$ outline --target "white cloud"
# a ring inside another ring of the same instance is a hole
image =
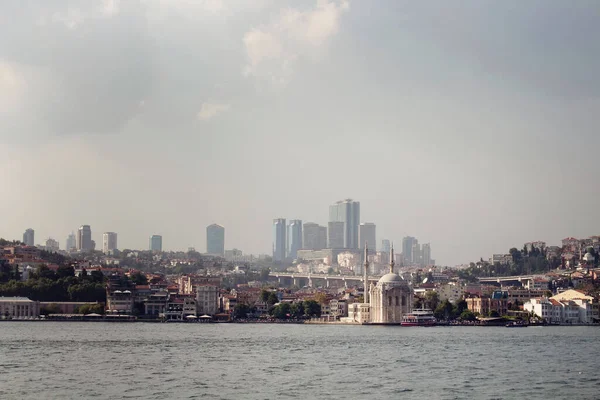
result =
[[[269,24],[255,28],[245,33],[243,40],[248,61],[243,70],[244,76],[252,76],[269,80],[273,83],[284,86],[289,80],[293,71],[294,64],[299,57],[310,55],[317,49],[327,44],[329,38],[338,32],[342,13],[349,9],[348,1],[324,0],[318,0],[314,8],[304,11],[290,8],[284,10]]]
[[[229,104],[222,104],[216,103],[206,102],[203,103],[199,112],[197,116],[199,120],[207,121],[218,115],[227,111],[231,108]]]

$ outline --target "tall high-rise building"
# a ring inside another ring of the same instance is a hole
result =
[[[69,234],[66,240],[65,250],[68,251],[72,251],[76,249],[77,245],[76,237],[74,233],[72,232],[73,233]]]
[[[303,244],[302,248],[309,250],[319,250],[327,248],[327,227],[321,226],[315,223],[308,222],[303,225]]]
[[[422,261],[421,256],[421,247],[417,240],[414,244],[413,242],[412,251],[412,260],[411,260],[413,265],[421,265]]]
[[[284,262],[286,255],[286,219],[283,218],[273,219],[273,261],[280,262]]]
[[[103,253],[108,254],[112,252],[118,248],[117,241],[117,233],[113,232],[107,232],[103,233]]]
[[[162,252],[162,236],[160,235],[151,235],[149,239],[149,250],[151,251],[158,252]]]
[[[83,225],[78,229],[77,240],[77,251],[89,251],[93,250],[92,236],[91,231],[91,227],[88,225]]]
[[[387,239],[383,239],[381,245],[381,252],[388,254],[390,253],[391,246],[390,242],[391,241]]]
[[[413,237],[408,236],[403,238],[402,245],[402,255],[403,253],[404,262],[408,263],[412,263],[413,257],[412,248],[413,250],[413,244],[418,243],[417,239]]]
[[[33,229],[30,228],[26,230],[23,235],[23,243],[28,246],[33,246],[35,245],[35,241],[34,239],[35,233]]]
[[[223,256],[225,252],[225,229],[223,226],[216,224],[212,224],[206,227],[206,239],[207,241],[206,250],[208,254],[220,255]]]
[[[359,232],[360,210],[360,203],[352,200],[353,199],[347,199],[342,201],[339,201],[329,207],[329,222],[342,222],[345,224],[344,231],[344,248],[353,249],[359,249]]]
[[[432,262],[431,255],[431,247],[429,243],[426,243],[422,245],[421,254],[422,258],[422,262],[424,266],[429,266],[433,264]]]
[[[290,259],[296,259],[297,255],[297,251],[303,248],[302,243],[302,221],[300,220],[294,219],[289,221],[287,228],[287,257]]]
[[[327,247],[331,249],[341,249],[345,248],[344,241],[345,223],[340,221],[332,221],[328,223],[327,235],[328,233],[328,243]]]
[[[376,250],[376,225],[373,223],[366,223],[361,223],[359,227],[359,239],[360,247],[364,252],[365,243],[368,243],[368,247],[374,254]]]

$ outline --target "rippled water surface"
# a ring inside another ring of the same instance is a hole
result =
[[[494,399],[600,399],[600,380],[598,372],[600,327],[531,327],[520,329],[469,327],[414,328],[317,325],[91,323],[63,322],[0,322],[0,399],[59,399],[82,398],[117,399],[133,398],[160,399],[180,398],[249,399],[362,399],[458,399],[471,398]]]

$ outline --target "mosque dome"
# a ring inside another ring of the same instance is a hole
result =
[[[593,255],[589,252],[583,256],[583,260],[587,262],[593,262],[595,259]]]
[[[395,286],[400,285],[404,283],[403,279],[397,274],[395,273],[388,273],[380,278],[377,285],[380,286],[384,285]]]

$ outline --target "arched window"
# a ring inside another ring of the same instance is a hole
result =
[[[406,306],[406,296],[403,295],[402,298],[402,306]]]
[[[388,306],[392,306],[392,297],[390,296],[388,296]]]
[[[399,304],[399,300],[398,296],[395,296],[395,305],[398,306]]]

